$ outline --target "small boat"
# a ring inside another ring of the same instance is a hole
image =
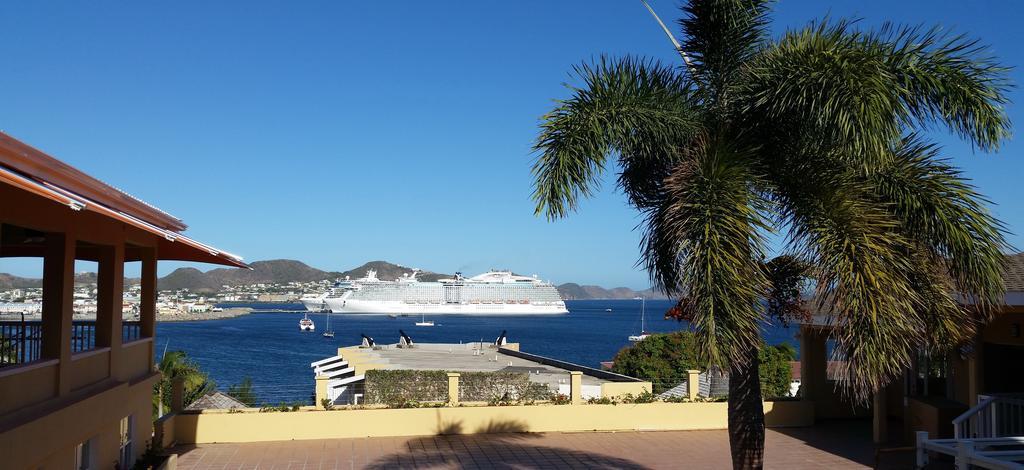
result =
[[[334,338],[334,333],[330,326],[331,314],[332,313],[327,313],[327,329],[322,334],[323,337],[328,338]]]
[[[606,307],[605,312],[612,312],[612,309],[611,308],[607,308]]]
[[[635,343],[643,340],[650,336],[650,333],[646,332],[644,328],[645,308],[645,300],[641,297],[641,330],[640,334],[628,336],[628,340]]]
[[[304,318],[299,321],[299,326],[301,331],[315,331],[315,326],[313,320],[308,318],[308,313],[304,313]]]
[[[421,316],[421,321],[415,323],[415,326],[431,327],[434,326],[434,322],[425,320],[425,314]]]
[[[388,317],[394,319],[394,318],[398,318],[398,315],[396,314],[389,314]]]

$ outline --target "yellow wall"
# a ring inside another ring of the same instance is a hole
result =
[[[158,376],[153,374],[147,378],[132,384],[124,383],[100,383],[72,395],[59,409],[23,410],[36,412],[29,414],[21,413],[17,416],[6,416],[0,426],[0,455],[4,456],[0,466],[11,468],[69,469],[73,467],[75,445],[92,438],[95,468],[111,468],[118,456],[120,419],[130,414],[135,415],[134,451],[137,457],[143,453],[151,435],[152,410],[151,391]]]
[[[723,429],[727,427],[727,403],[661,403],[605,405],[547,405],[492,407],[488,406],[403,409],[378,409],[282,412],[261,413],[251,409],[243,413],[212,411],[179,414],[174,420],[175,438],[179,444],[223,442],[249,442],[283,440],[483,433],[488,432],[562,432],[583,431]],[[785,402],[765,402],[766,424],[770,426],[806,426],[813,423],[813,406],[808,402],[789,401]]]
[[[986,325],[982,331],[982,337],[984,342],[1008,345],[1024,345],[1024,313],[1011,313],[1007,312],[996,315],[990,323]],[[1015,337],[1011,335],[1012,331],[1011,325],[1018,324],[1018,336]]]
[[[649,382],[606,382],[601,384],[601,397],[610,398],[620,397],[629,394],[637,396],[645,392],[651,392],[653,385]]]

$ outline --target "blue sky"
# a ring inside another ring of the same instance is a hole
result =
[[[556,281],[646,287],[647,275],[636,268],[639,220],[610,182],[572,218],[552,223],[532,215],[530,167],[538,120],[565,91],[570,66],[601,54],[632,54],[677,61],[667,41],[638,0],[511,1],[507,2],[69,2],[6,2],[0,9],[0,50],[6,67],[0,77],[0,129],[186,220],[190,236],[251,259],[296,258],[321,269],[342,270],[376,258],[444,272],[506,267]],[[1004,63],[1017,67],[1024,63],[1024,6],[1015,1],[789,1],[775,5],[775,34],[824,16],[861,16],[865,28],[885,21],[942,26],[983,39]],[[954,139],[938,136],[947,151],[995,204],[993,210],[1010,226],[1012,244],[1024,248],[1024,208],[1020,199],[1024,163],[1019,135],[995,155],[979,154]],[[32,275],[38,264],[0,260],[0,270]],[[651,3],[667,21],[677,19],[676,1],[655,0]],[[1023,117],[1019,88],[1009,109],[1018,135]],[[164,263],[163,274],[181,264]],[[1024,83],[1018,67],[1013,81]]]

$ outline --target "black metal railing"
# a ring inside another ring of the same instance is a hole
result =
[[[27,363],[41,359],[42,337],[42,325],[40,321],[0,321],[0,367]],[[96,321],[72,321],[71,349],[73,354],[91,350],[96,348]],[[141,338],[141,321],[124,321],[122,325],[122,342],[134,341]]]

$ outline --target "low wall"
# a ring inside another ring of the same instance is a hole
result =
[[[723,402],[709,403],[663,403],[600,405],[564,405],[500,406],[383,409],[307,410],[292,412],[260,412],[250,409],[243,412],[208,411],[178,414],[172,422],[175,435],[173,439],[179,444],[371,437],[410,436],[510,432],[556,432],[725,429],[727,425],[727,404]],[[813,403],[800,401],[764,402],[767,426],[807,426],[813,424]]]

